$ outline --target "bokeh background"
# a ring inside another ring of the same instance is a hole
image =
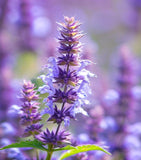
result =
[[[128,97],[130,101],[135,101],[132,108],[128,103],[126,108],[123,112],[127,113],[124,117],[126,117],[122,123],[124,128],[132,128],[131,125],[140,124],[136,127],[138,132],[138,138],[136,133],[132,133],[135,137],[130,137],[127,144],[132,146],[127,150],[133,154],[128,154],[129,158],[132,159],[141,160],[141,154],[139,154],[141,145],[140,138],[141,134],[140,115],[140,108],[141,92],[140,81],[141,73],[140,69],[141,55],[141,0],[0,0],[0,124],[0,142],[1,146],[8,143],[2,141],[4,138],[14,142],[19,133],[19,124],[17,123],[20,103],[18,99],[20,95],[20,91],[23,80],[31,80],[35,84],[37,88],[42,84],[37,78],[42,72],[42,66],[46,64],[48,57],[53,56],[58,57],[57,49],[58,45],[57,41],[58,33],[57,28],[58,26],[56,22],[62,22],[65,16],[74,17],[82,23],[81,29],[85,35],[81,41],[83,44],[82,59],[89,59],[94,63],[88,67],[91,71],[95,73],[97,77],[92,79],[91,80],[92,95],[90,97],[91,101],[91,105],[88,105],[87,109],[91,116],[89,121],[84,125],[84,120],[88,119],[80,115],[77,120],[71,127],[73,134],[77,136],[78,134],[83,133],[80,137],[85,140],[91,131],[95,137],[100,134],[100,138],[92,138],[95,142],[102,141],[110,148],[114,148],[111,152],[115,153],[115,149],[119,151],[122,149],[114,146],[118,144],[113,140],[118,131],[121,135],[125,130],[120,131],[120,132],[115,129],[120,122],[118,117],[115,112],[119,109],[116,102],[121,98],[120,91],[125,89],[119,81],[118,77],[122,79],[131,80],[128,87],[134,96]],[[134,116],[128,117],[128,111],[135,112]],[[119,139],[121,141],[128,136],[124,133]],[[137,145],[134,147],[131,141],[137,141]],[[125,67],[127,70],[127,74],[121,71]],[[131,152],[133,150],[138,150],[139,153]],[[78,125],[82,125],[81,129],[78,129]],[[122,157],[116,159],[120,160],[125,159]],[[127,129],[130,134],[132,129]],[[93,127],[98,128],[90,131]],[[135,154],[136,158],[131,157]],[[124,121],[130,121],[130,124]],[[108,118],[107,122],[104,118]],[[107,127],[111,126],[111,130]],[[125,150],[125,146],[121,145]],[[110,132],[111,134],[109,139]]]

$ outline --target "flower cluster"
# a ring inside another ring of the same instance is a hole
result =
[[[30,1],[26,0],[21,0],[19,4],[19,20],[17,24],[18,24],[19,34],[21,35],[19,40],[19,44],[22,50],[29,51],[34,51],[34,44],[33,40],[34,41],[32,37],[32,32],[33,18],[31,10],[32,9],[32,5]],[[28,42],[27,40],[28,38]]]
[[[121,48],[120,55],[119,71],[118,80],[117,78],[118,87],[119,99],[118,103],[120,108],[117,114],[119,118],[120,116],[121,121],[118,123],[121,123],[121,127],[123,124],[123,120],[125,123],[129,123],[125,121],[128,121],[129,119],[131,123],[131,117],[132,118],[133,118],[134,100],[133,92],[132,92],[134,85],[136,81],[135,70],[135,64],[133,59],[128,48],[125,46]],[[126,118],[127,116],[127,120]]]
[[[37,95],[35,90],[33,89],[35,89],[34,84],[33,85],[30,81],[28,82],[24,82],[23,88],[22,91],[22,97],[20,98],[23,102],[21,111],[22,110],[23,111],[21,117],[21,124],[25,126],[26,126],[26,128],[24,132],[24,136],[28,136],[32,135],[34,136],[40,133],[41,131],[41,129],[42,125],[38,123],[40,122],[38,121],[41,121],[41,117],[39,113],[38,112],[38,106],[39,104],[35,101],[38,100],[38,95]]]
[[[117,157],[120,156],[124,159],[128,159],[128,146],[123,143],[128,135],[127,130],[129,124],[133,122],[134,109],[135,103],[132,90],[135,83],[135,75],[134,71],[135,67],[133,58],[131,57],[129,49],[125,46],[121,48],[120,52],[120,56],[119,67],[118,66],[119,71],[118,80],[117,78],[118,86],[118,92],[119,96],[117,104],[117,108],[114,109],[116,109],[115,118],[117,125],[117,130],[115,131],[115,135],[116,139],[112,142],[113,144],[113,151],[116,155]]]
[[[59,132],[59,129],[63,121],[66,127],[70,124],[70,119],[74,119],[77,113],[81,113],[87,116],[87,112],[81,107],[90,102],[87,99],[87,94],[91,93],[89,86],[89,78],[95,75],[84,68],[92,62],[85,60],[80,60],[81,42],[80,44],[79,40],[83,35],[78,31],[80,24],[77,20],[76,22],[73,16],[72,18],[65,17],[65,23],[59,23],[60,38],[58,40],[60,45],[57,51],[61,54],[57,59],[50,57],[48,61],[50,63],[46,67],[49,72],[45,75],[41,75],[40,77],[43,81],[46,84],[38,89],[41,94],[48,93],[49,95],[44,101],[48,107],[43,111],[43,114],[50,114],[48,121],[52,121],[58,125],[58,126],[55,132],[53,131],[51,132],[48,130],[41,135],[39,139],[46,143],[49,141],[48,138],[51,134],[52,139],[56,139],[57,141],[52,140],[52,145],[61,141],[59,137],[66,137],[67,138],[65,132]],[[61,138],[63,140],[65,138]]]
[[[46,132],[41,133],[39,137],[38,136],[38,140],[42,141],[44,144],[53,144],[58,147],[60,146],[61,148],[63,145],[63,143],[69,143],[69,141],[68,137],[70,134],[64,131],[65,130],[58,132],[57,136],[53,131],[51,132],[47,129],[46,128]]]

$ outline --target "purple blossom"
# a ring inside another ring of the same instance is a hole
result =
[[[71,66],[78,66],[79,64],[78,58],[72,54],[71,55],[67,54],[69,55],[63,55],[60,57],[58,57],[58,65],[61,65],[59,66],[64,65],[68,65],[69,64]]]
[[[140,160],[141,158],[141,154],[140,149],[138,149],[130,151],[129,156],[128,160],[129,159],[130,160],[137,159],[135,160]]]
[[[82,133],[78,135],[77,140],[79,144],[86,144],[91,143],[91,139],[90,139],[88,134],[84,133]]]
[[[2,133],[1,133],[3,137],[5,137],[8,136],[6,137],[13,136],[14,136],[16,132],[16,129],[8,122],[4,122],[0,124],[0,130],[2,130]]]
[[[42,101],[45,102],[45,104],[50,108],[46,108],[41,112],[42,116],[44,114],[50,114],[50,115],[54,114],[53,101],[51,100],[47,101],[49,100],[47,98]]]
[[[85,68],[87,66],[91,64],[91,61],[89,60],[83,60],[79,62],[81,63],[79,64],[81,64],[78,70],[78,72]]]
[[[21,115],[21,124],[25,126],[26,126],[24,133],[24,136],[28,136],[32,135],[34,136],[40,133],[41,131],[41,129],[42,125],[38,123],[41,121],[41,117],[39,112],[38,114],[39,103],[35,101],[38,100],[38,95],[37,95],[35,90],[33,89],[35,89],[34,84],[33,85],[30,81],[28,82],[24,82],[22,92],[22,97],[20,98],[23,102],[21,109],[23,111]]]
[[[124,141],[125,148],[128,148],[129,150],[134,149],[139,149],[141,147],[141,143],[140,142],[139,137],[138,137],[134,135],[130,135],[126,136],[126,137]]]
[[[116,122],[114,118],[111,116],[107,116],[103,118],[100,124],[101,128],[106,132],[109,133],[109,131],[113,132],[117,131],[118,127]]]
[[[128,132],[133,135],[140,137],[141,135],[141,122],[137,122],[129,126],[128,127]]]
[[[57,106],[55,106],[54,111],[54,112],[48,120],[49,121],[54,121],[52,122],[59,124],[63,122],[61,121],[64,121],[66,126],[68,124],[70,119],[74,119],[73,113],[72,115],[70,110],[72,109],[70,108],[65,109],[62,111],[57,108]]]
[[[2,138],[0,141],[0,147],[3,147],[10,144],[11,143],[9,139],[5,138]]]
[[[18,148],[11,148],[7,150],[7,158],[10,159],[23,160],[25,160],[25,157],[24,156]]]
[[[38,124],[33,124],[29,126],[28,125],[24,132],[24,136],[27,137],[34,134],[35,135],[37,135],[41,133],[41,131],[42,125]]]
[[[134,86],[132,90],[133,94],[133,95],[137,101],[140,101],[141,99],[141,86],[135,86],[135,88]]]
[[[55,93],[52,98],[53,98],[53,101],[59,103],[63,103],[61,102],[66,103],[64,102],[71,104],[73,104],[75,101],[77,97],[77,95],[76,91],[72,88],[70,89],[66,92],[64,92],[59,89],[58,90],[56,89]]]
[[[68,127],[70,124],[70,117],[68,116],[67,115],[64,119],[64,123],[65,127]],[[71,113],[72,112],[68,113],[71,114]],[[70,116],[73,117],[73,115]]]
[[[19,114],[20,115],[22,111],[21,112],[21,107],[20,107],[17,105],[11,105],[8,110],[7,114],[10,118],[11,119],[15,119],[19,118]]]
[[[117,103],[119,99],[119,94],[116,90],[112,89],[110,89],[105,93],[104,98],[103,100],[105,105],[107,106],[111,106],[111,107],[116,104],[117,104]],[[110,107],[110,109],[111,109],[111,108]]]
[[[48,68],[50,72],[50,73],[47,75],[55,77],[54,76],[56,77],[57,75],[58,77],[59,71],[59,70],[56,59],[54,57],[50,57],[48,61],[49,65]]]
[[[76,103],[71,107],[73,108],[71,112],[71,113],[75,118],[76,114],[80,113],[86,116],[88,116],[88,114],[82,107],[78,106],[77,108],[77,103]],[[78,104],[79,105],[79,102]]]
[[[57,134],[53,131],[50,132],[47,128],[46,131],[42,133],[38,136],[36,136],[37,139],[41,141],[45,144],[52,144],[56,146],[62,146],[64,142],[65,143],[68,143],[69,142],[69,138],[68,137],[70,134],[65,131],[61,131],[57,133],[59,134]]]
[[[60,67],[59,69],[59,73],[57,77],[55,77],[55,83],[61,83],[63,85],[68,85],[68,84],[73,86],[74,85],[78,82],[79,78],[77,75],[76,71],[75,70],[71,71],[70,70],[68,71],[64,70],[66,69],[62,70]]]

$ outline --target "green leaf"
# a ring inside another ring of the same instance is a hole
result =
[[[30,147],[45,151],[47,151],[47,149],[43,147],[43,143],[37,140],[32,140],[34,141],[23,141],[16,143],[11,144],[6,146],[2,148],[0,148],[0,150],[2,150],[10,148],[26,148]]]
[[[68,151],[64,153],[60,156],[59,160],[64,160],[62,159],[67,158],[71,156],[82,152],[91,151],[95,150],[102,151],[110,155],[111,155],[109,152],[102,148],[98,146],[94,145],[82,145],[80,146],[76,146],[75,148]]]
[[[75,149],[75,147],[68,145],[68,146],[61,148],[54,149],[53,151],[59,151],[68,150]]]

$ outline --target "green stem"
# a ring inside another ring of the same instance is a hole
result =
[[[47,152],[47,155],[46,160],[51,160],[51,159],[53,152],[54,151],[50,152]]]
[[[37,148],[36,151],[36,159],[39,160],[39,154]]]
[[[52,144],[48,144],[48,148],[46,160],[51,160],[52,154],[53,154],[53,150],[51,149],[53,149],[53,145]]]
[[[39,160],[39,153],[37,149],[35,149],[36,157],[37,160]],[[35,134],[33,132],[32,135],[34,138],[35,140]]]

